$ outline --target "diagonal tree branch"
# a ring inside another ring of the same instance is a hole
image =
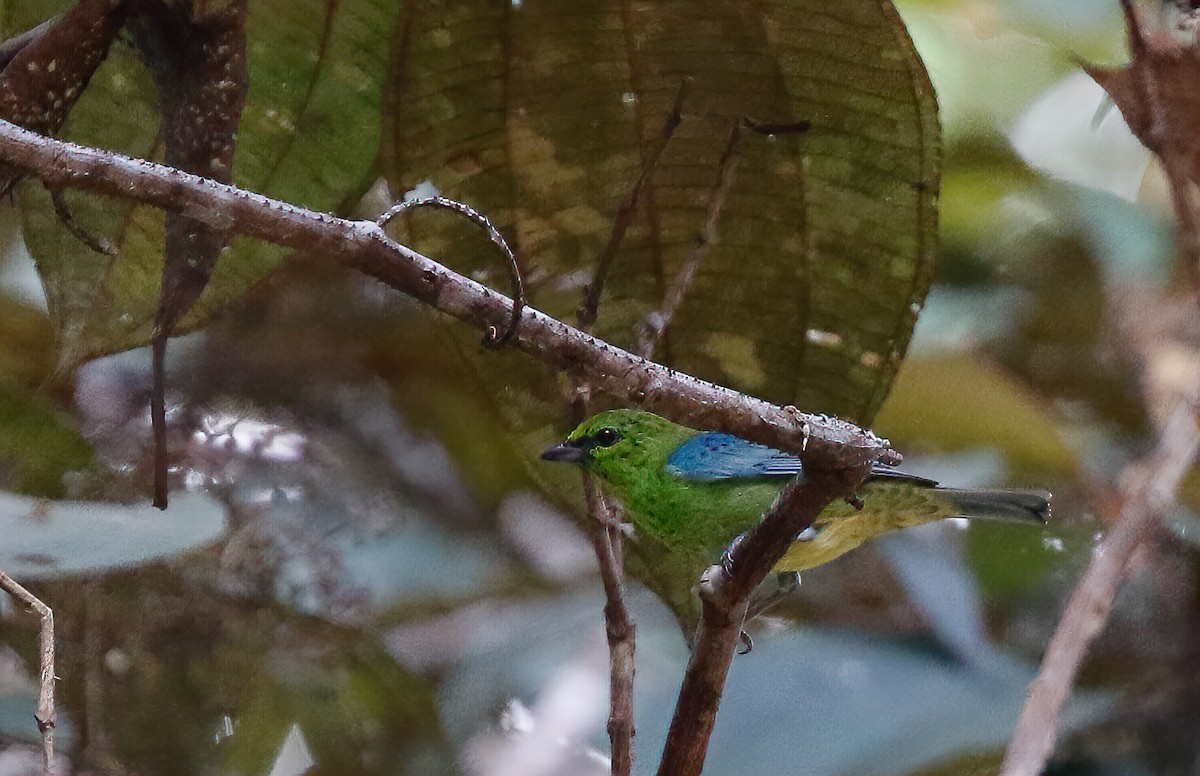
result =
[[[650,313],[638,328],[638,353],[648,359],[652,358],[662,338],[671,325],[675,315],[690,290],[697,273],[707,254],[709,247],[719,242],[718,226],[723,209],[733,186],[740,160],[740,149],[743,131],[749,131],[764,135],[805,133],[810,127],[809,121],[781,124],[764,124],[749,118],[743,118],[732,127],[719,164],[718,178],[710,195],[703,227],[697,234],[687,259],[669,287],[661,309]]]
[[[587,331],[597,320],[598,310],[605,281],[626,234],[633,221],[644,188],[682,119],[682,113],[693,79],[689,76],[683,79],[677,92],[673,108],[666,118],[658,140],[643,159],[642,169],[631,190],[615,215],[609,239],[598,258],[592,279],[585,287],[583,300],[576,314],[578,325]]]
[[[1200,400],[1200,374],[1193,374],[1188,395],[1182,398],[1163,429],[1155,450],[1124,495],[1124,503],[1119,518],[1096,552],[1069,600],[1045,654],[1040,672],[1031,686],[1002,766],[1002,776],[1035,776],[1043,771],[1056,741],[1062,713],[1088,649],[1106,625],[1118,587],[1124,579],[1130,559],[1173,502],[1182,479],[1195,462],[1200,445],[1196,414]],[[1192,84],[1200,63],[1195,48],[1160,52],[1150,45],[1132,0],[1120,0],[1133,61],[1128,67],[1113,71],[1084,65],[1084,69],[1113,97],[1131,129],[1160,159],[1166,172],[1178,224],[1177,243],[1189,265],[1195,290],[1200,291],[1200,220],[1193,181],[1195,177],[1194,133],[1190,123],[1199,109]]]
[[[1104,629],[1118,587],[1125,575],[1129,561],[1155,524],[1173,503],[1181,480],[1191,467],[1200,449],[1200,433],[1196,418],[1197,405],[1194,396],[1176,408],[1165,428],[1156,450],[1136,484],[1127,492],[1119,520],[1097,548],[1088,567],[1071,597],[1047,650],[1040,672],[1032,684],[1002,767],[1001,776],[1036,776],[1042,772],[1055,744],[1062,708],[1070,693],[1080,666],[1089,646]]]
[[[328,255],[480,330],[505,325],[512,310],[512,300],[390,239],[374,222],[353,221],[309,210],[157,164],[42,136],[7,122],[0,122],[0,161],[26,171],[52,186],[82,189],[173,210],[232,233],[240,233],[286,247]],[[901,459],[885,440],[846,421],[804,413],[793,407],[780,407],[651,362],[587,334],[527,306],[512,345],[545,362],[570,373],[621,400],[650,409],[678,421],[735,434],[788,451],[804,452],[804,426],[808,428],[806,461],[812,469],[845,469],[876,461],[896,463]]]

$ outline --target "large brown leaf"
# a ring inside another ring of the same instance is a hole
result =
[[[730,129],[744,116],[768,123],[809,123],[807,134],[743,137],[737,171],[705,256],[655,356],[673,366],[780,403],[869,423],[887,393],[929,283],[936,242],[939,140],[935,98],[922,65],[893,6],[877,0],[742,3],[682,1],[633,4],[599,0],[566,4],[534,0],[519,3],[431,2],[406,4],[389,90],[385,146],[388,173],[399,191],[424,181],[490,215],[510,235],[522,262],[532,303],[552,314],[572,320],[619,208],[657,142],[682,80],[693,79],[678,128],[650,177],[607,280],[594,331],[617,345],[636,346],[638,329],[663,303],[704,227]],[[477,337],[439,323],[396,339],[396,380],[409,405],[450,437],[476,474],[502,488],[508,455],[524,460],[569,425],[564,383],[523,356],[481,351]],[[416,214],[397,230],[415,247],[503,290],[508,285],[504,260],[474,227],[442,214]],[[448,399],[444,386],[466,378],[477,384]],[[443,344],[461,354],[465,367],[442,358]]]

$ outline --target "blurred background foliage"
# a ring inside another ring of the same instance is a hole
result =
[[[792,60],[745,55],[814,4],[773,3],[753,27],[735,13],[650,17],[642,43],[699,35],[691,61],[642,64],[699,77],[651,198],[658,218],[634,222],[603,300],[596,331],[628,345],[685,258],[715,183],[729,120],[751,110],[759,120],[813,122],[808,135],[743,138],[744,156],[696,295],[660,347],[671,362],[771,398],[870,421],[905,453],[908,468],[956,485],[1046,486],[1055,492],[1055,521],[1043,532],[988,525],[939,525],[893,537],[806,575],[797,596],[754,627],[755,651],[736,660],[705,773],[973,773],[993,770],[1062,604],[1113,512],[1112,486],[1150,442],[1177,375],[1196,360],[1197,318],[1177,268],[1155,170],[1074,61],[1125,62],[1119,9],[1108,0],[906,0],[896,3],[937,90],[944,143],[939,251],[930,262],[928,198],[928,139],[906,134],[929,109],[912,102],[903,127],[868,85],[804,86],[804,48],[819,47],[848,81],[869,54],[894,76],[904,48],[879,14],[860,18],[868,45],[802,39]],[[327,261],[236,242],[169,363],[176,490],[208,490],[212,503],[181,500],[159,520],[178,527],[147,550],[149,354],[141,348],[157,294],[157,213],[69,193],[75,216],[101,235],[120,235],[122,260],[108,263],[62,234],[32,181],[1,214],[0,473],[6,491],[49,501],[55,543],[30,528],[31,500],[1,506],[0,562],[57,609],[65,755],[83,772],[288,774],[490,773],[542,746],[560,773],[602,773],[587,747],[605,752],[606,655],[594,561],[576,522],[559,510],[568,479],[549,495],[528,454],[569,429],[568,386],[518,353],[481,351],[473,333]],[[653,139],[674,97],[678,79],[611,74],[627,45],[619,17],[535,16],[529,1],[471,10],[461,4],[261,3],[250,4],[251,88],[234,167],[238,183],[314,207],[374,215],[404,191],[454,193],[491,215],[515,237],[539,305],[570,320],[616,209],[640,166],[637,138]],[[1052,773],[1191,773],[1197,758],[1197,522],[1198,484],[1140,556],[1087,669]],[[119,43],[64,133],[140,156],[153,152],[154,94],[133,53]],[[638,624],[637,745],[641,770],[655,763],[687,652],[668,611],[636,583],[629,592]],[[16,770],[30,740],[35,636],[29,617],[0,613],[0,745]],[[416,213],[396,233],[422,250],[507,292],[501,263],[482,237],[443,215]],[[0,1],[3,34],[27,28],[55,9],[42,2]],[[777,68],[763,93],[739,93],[721,74]],[[799,345],[810,329],[860,338],[839,351]],[[787,268],[814,244],[826,261],[804,277]],[[498,24],[524,11],[540,24],[505,38]],[[903,363],[912,308],[933,284]],[[527,101],[520,121],[503,122],[502,101]],[[814,222],[795,225],[796,202],[815,203]],[[526,69],[496,71],[496,56],[514,56]],[[900,198],[893,211],[862,208],[888,195]],[[889,120],[905,151],[887,155]],[[124,516],[94,501],[138,503]],[[593,67],[566,67],[583,50]],[[793,307],[817,283],[809,310]],[[822,234],[821,207],[838,227]]]

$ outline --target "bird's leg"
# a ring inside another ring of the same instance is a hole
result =
[[[749,621],[762,614],[794,593],[800,587],[800,576],[798,572],[783,572],[775,575],[775,584],[773,589],[755,594],[750,602],[746,619]]]
[[[749,603],[744,624],[763,614],[772,607],[785,599],[798,589],[800,584],[800,576],[798,572],[783,572],[775,575],[775,585],[773,590],[756,593]],[[740,644],[737,651],[739,655],[748,654],[753,648],[753,642],[748,632],[743,629],[739,635]]]

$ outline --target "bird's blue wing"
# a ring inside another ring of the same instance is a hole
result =
[[[789,453],[724,433],[710,432],[699,434],[683,444],[672,453],[667,462],[667,471],[676,476],[693,481],[709,481],[738,478],[789,477],[799,474],[803,468],[799,457]],[[938,483],[934,480],[904,473],[887,466],[876,464],[870,478],[904,482],[921,487],[936,487]]]
[[[773,476],[794,476],[802,470],[801,461],[797,456],[724,433],[710,432],[699,434],[683,444],[672,453],[667,462],[668,471],[677,476],[694,481],[709,481],[736,478],[749,478]]]

